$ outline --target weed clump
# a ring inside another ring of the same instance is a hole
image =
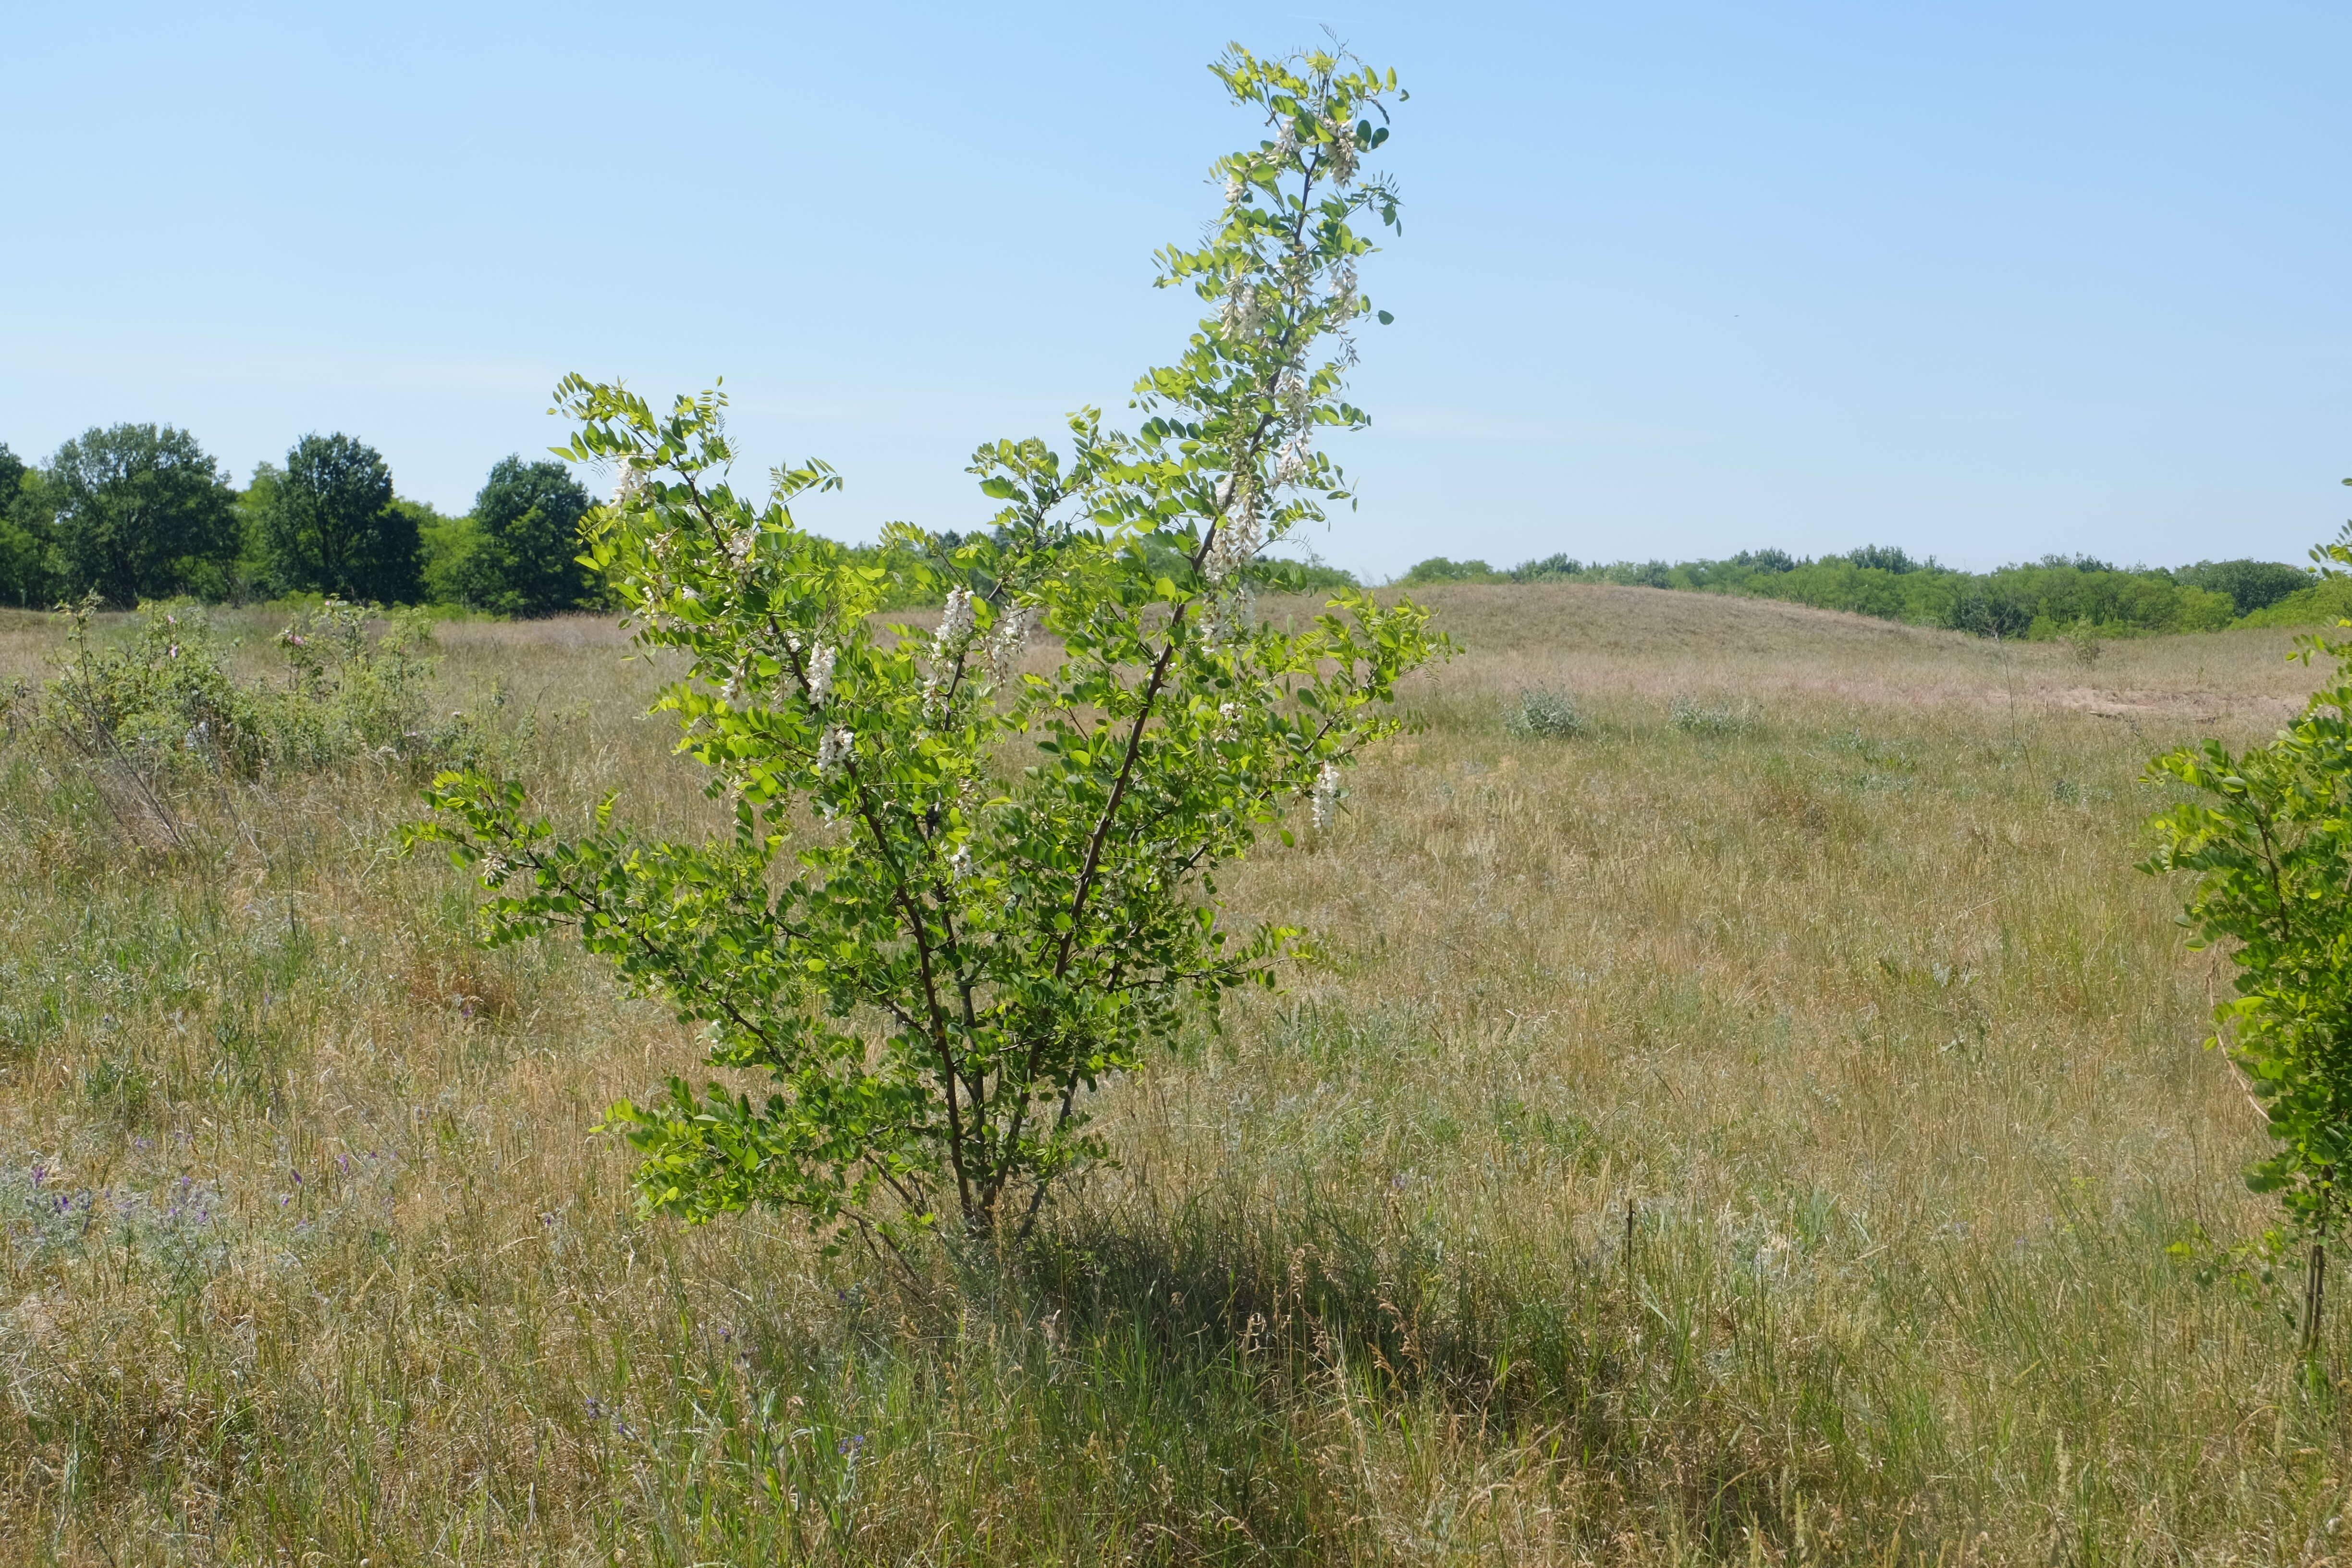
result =
[[[1710,737],[1727,737],[1746,734],[1755,728],[1761,715],[1753,700],[1738,700],[1709,704],[1686,696],[1676,696],[1670,704],[1669,718],[1674,727],[1682,732]]]
[[[1520,690],[1504,723],[1507,733],[1519,738],[1573,738],[1583,731],[1586,723],[1571,695],[1557,688],[1542,687]]]

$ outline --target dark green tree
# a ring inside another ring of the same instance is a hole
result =
[[[1410,586],[1461,583],[1486,584],[1506,580],[1484,560],[1466,560],[1458,562],[1442,556],[1425,559],[1411,567],[1400,582]]]
[[[239,546],[235,492],[225,474],[190,433],[173,426],[128,423],[88,432],[62,445],[52,460],[45,488],[55,510],[53,536],[66,593],[94,592],[118,606],[180,594],[218,595],[228,579]]]
[[[2245,559],[2217,562],[2200,562],[2193,566],[2178,569],[2172,574],[2176,582],[2229,595],[2239,616],[2264,608],[2318,581],[2312,572],[2284,563]]]
[[[345,434],[304,436],[289,453],[284,469],[274,474],[254,510],[265,573],[278,590],[316,592],[356,601],[389,604],[413,601],[418,596],[420,542],[415,519],[395,504],[390,471],[378,451]]]
[[[54,595],[55,586],[50,552],[46,487],[41,475],[0,443],[0,602],[27,608],[47,604]]]
[[[1853,550],[1848,557],[1856,567],[1882,570],[1899,574],[1920,570],[1920,563],[1914,561],[1899,547],[1871,544]]]
[[[501,614],[531,616],[593,606],[603,600],[598,574],[577,560],[586,547],[580,534],[581,521],[595,504],[587,490],[558,461],[543,460],[528,464],[517,454],[497,463],[477,498],[472,515],[473,527],[446,568],[446,590],[465,603]]]

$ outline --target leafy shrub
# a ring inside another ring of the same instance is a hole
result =
[[[767,1074],[772,1089],[671,1079],[664,1100],[606,1113],[644,1157],[637,1184],[652,1206],[696,1221],[757,1204],[799,1207],[824,1226],[899,1246],[949,1216],[969,1236],[1027,1229],[1055,1183],[1108,1152],[1088,1125],[1087,1092],[1179,1027],[1186,1004],[1271,977],[1300,933],[1275,923],[1235,930],[1213,878],[1267,830],[1334,826],[1345,763],[1396,723],[1380,715],[1402,675],[1445,647],[1419,607],[1343,588],[1305,630],[1256,621],[1247,607],[1260,552],[1349,495],[1317,435],[1368,423],[1342,396],[1369,243],[1350,223],[1395,226],[1397,194],[1360,163],[1386,139],[1385,79],[1328,54],[1263,61],[1234,47],[1216,72],[1266,137],[1215,164],[1223,210],[1203,247],[1161,252],[1161,282],[1192,287],[1211,310],[1176,363],[1150,370],[1135,388],[1147,417],[1132,436],[1074,413],[1066,452],[1031,437],[982,446],[971,470],[1003,510],[931,574],[948,592],[935,626],[877,626],[890,575],[799,528],[789,503],[840,482],[823,462],[779,471],[762,508],[730,489],[722,396],[679,397],[664,412],[621,386],[567,378],[555,400],[581,423],[568,453],[618,473],[614,503],[594,514],[593,555],[649,645],[678,650],[688,673],[662,697],[733,816],[733,832],[708,841],[656,842],[614,824],[610,800],[570,839],[530,812],[521,787],[476,773],[442,774],[428,797],[443,815],[412,837],[446,843],[495,896],[484,912],[495,941],[572,925],[635,986],[709,1027],[711,1066]],[[919,563],[941,544],[902,525],[889,534]]]
[[[1581,732],[1585,723],[1571,696],[1564,690],[1545,687],[1521,690],[1506,719],[1506,729],[1511,735],[1525,738],[1570,738]]]
[[[1325,563],[1310,550],[1304,560],[1265,557],[1254,564],[1252,577],[1269,592],[1303,594],[1357,588],[1361,585],[1354,573]]]
[[[2233,996],[2215,1006],[2216,1032],[2208,1044],[2227,1051],[2265,1118],[2273,1151],[2246,1169],[2250,1187],[2278,1195],[2289,1234],[2270,1238],[2275,1247],[2297,1237],[2308,1243],[2303,1321],[2303,1352],[2316,1357],[2321,1346],[2327,1237],[2342,1225],[2352,1173],[2352,1016],[2343,1001],[2352,989],[2352,757],[2344,742],[2352,721],[2352,642],[2315,636],[2300,639],[2305,657],[2326,656],[2336,667],[2293,722],[2266,742],[2233,754],[2216,740],[2177,749],[2152,759],[2146,778],[2188,786],[2194,794],[2149,819],[2157,849],[2140,868],[2156,874],[2188,873],[2193,880],[2181,921],[2194,932],[2192,946],[2221,948],[2238,970]],[[2352,568],[2352,543],[2340,540],[2324,550],[2324,568]]]
[[[134,635],[120,648],[100,648],[92,638],[93,597],[72,611],[67,658],[37,704],[36,723],[47,738],[110,768],[145,793],[201,772],[251,779],[269,771],[311,772],[367,759],[403,766],[421,778],[440,765],[474,760],[479,750],[478,733],[460,717],[434,718],[430,622],[422,611],[394,611],[376,632],[374,612],[331,598],[298,613],[275,641],[288,666],[284,683],[236,681],[204,606],[184,599],[142,605]]]
[[[480,736],[460,715],[436,716],[434,708],[431,618],[421,609],[396,610],[384,616],[382,633],[371,635],[372,611],[332,599],[291,621],[276,641],[290,668],[286,690],[263,705],[272,763],[290,770],[310,771],[342,764],[363,753],[401,766],[421,779],[442,765],[467,765],[478,759]]]
[[[244,775],[257,769],[267,750],[267,726],[255,696],[232,679],[204,606],[185,599],[142,605],[137,632],[126,647],[102,650],[92,644],[91,622],[98,602],[94,594],[70,612],[68,649],[61,672],[45,689],[38,721],[47,734],[92,757],[121,764],[150,780],[194,766],[218,766]]]

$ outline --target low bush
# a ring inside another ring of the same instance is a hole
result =
[[[1686,696],[1676,696],[1670,704],[1669,716],[1674,728],[1684,732],[1706,736],[1728,736],[1745,733],[1754,728],[1759,715],[1755,703],[1743,700],[1709,703]]]
[[[127,646],[106,650],[96,646],[91,634],[97,602],[92,596],[72,611],[68,650],[58,678],[47,684],[38,703],[37,723],[43,735],[90,756],[129,765],[147,778],[191,767],[223,766],[235,773],[249,773],[260,764],[265,726],[255,697],[231,679],[204,606],[185,599],[142,605],[138,629]]]
[[[1570,738],[1581,732],[1585,722],[1570,694],[1548,686],[1525,689],[1519,692],[1504,723],[1508,733],[1520,738]]]
[[[284,681],[238,681],[228,666],[236,646],[221,642],[204,606],[187,599],[145,605],[131,638],[118,647],[101,647],[93,634],[94,600],[75,608],[62,667],[32,702],[34,730],[44,741],[133,780],[143,794],[205,774],[251,780],[271,772],[310,772],[367,760],[394,764],[421,780],[439,766],[473,760],[480,751],[474,728],[457,712],[437,719],[433,710],[430,619],[421,611],[395,611],[387,616],[330,598],[297,613],[275,640],[286,664]]]

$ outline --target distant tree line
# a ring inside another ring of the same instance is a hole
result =
[[[2284,563],[2242,559],[2172,568],[2121,567],[2092,558],[2054,556],[1972,574],[1911,558],[1899,548],[1872,544],[1845,553],[1802,560],[1780,550],[1748,551],[1722,561],[1583,563],[1560,553],[1500,571],[1481,561],[1424,560],[1403,575],[1403,584],[1583,583],[1624,584],[1762,597],[1984,635],[2039,639],[2086,628],[2107,637],[2209,630],[2239,623],[2298,626],[2352,613],[2352,584]]]
[[[493,466],[468,512],[455,517],[399,495],[381,453],[348,434],[307,435],[242,489],[190,433],[170,426],[121,424],[67,440],[45,464],[29,464],[0,443],[0,604],[42,608],[92,594],[114,607],[184,595],[218,602],[318,595],[386,605],[432,603],[523,617],[608,606],[606,587],[579,560],[581,522],[596,502],[562,462],[510,456]],[[1480,560],[1424,559],[1400,579],[1402,584],[1594,583],[1763,597],[1985,635],[2039,639],[2087,628],[2105,637],[2208,630],[2236,624],[2304,625],[2352,616],[2352,580],[2249,558],[2162,569],[2057,555],[1979,574],[1955,570],[1886,545],[1803,560],[1776,549],[1747,551],[1723,560],[1585,563],[1560,553],[1499,570]],[[1311,591],[1354,582],[1349,574],[1313,560],[1264,563],[1267,586]],[[950,532],[938,546],[951,551],[962,539]]]
[[[608,597],[593,571],[579,563],[581,521],[595,501],[561,462],[509,457],[493,466],[469,512],[455,517],[399,495],[381,453],[345,433],[303,436],[278,464],[264,463],[242,490],[189,432],[166,425],[121,424],[67,440],[44,465],[30,464],[0,444],[0,604],[42,608],[93,594],[113,607],[185,595],[215,602],[312,595],[388,605],[432,602],[527,617],[604,606]]]

